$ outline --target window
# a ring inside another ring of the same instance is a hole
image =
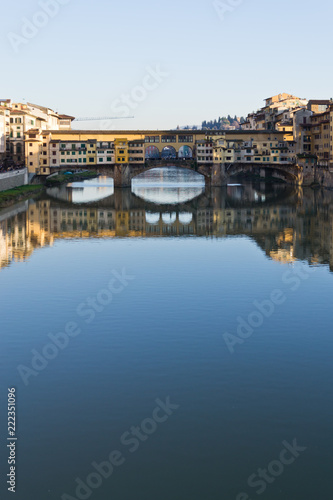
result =
[[[56,159],[54,159],[53,162],[53,164],[56,164]]]
[[[94,158],[89,158],[89,162],[92,163],[94,162]]]
[[[159,140],[159,136],[146,136],[145,138],[145,142],[147,143],[151,142],[150,143],[154,142],[156,143],[160,142]]]
[[[65,160],[63,159],[61,159],[61,163],[65,163]]]
[[[179,135],[178,137],[178,141],[181,142],[193,142],[193,135]]]
[[[161,142],[164,143],[175,143],[176,141],[176,136],[174,135],[162,135]]]
[[[112,161],[111,157],[107,157],[107,162],[111,162]]]
[[[65,155],[65,152],[61,152],[61,155]]]
[[[17,132],[17,138],[21,138],[21,133],[19,132]]]
[[[99,158],[99,162],[103,162],[103,158]]]

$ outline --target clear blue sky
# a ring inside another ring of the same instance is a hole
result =
[[[264,98],[282,91],[309,98],[333,98],[333,68],[331,61],[332,38],[328,24],[333,12],[332,1],[286,0],[271,3],[266,0],[220,0],[220,5],[229,6],[224,16],[219,16],[211,0],[171,0],[162,3],[150,0],[114,2],[109,0],[61,0],[65,5],[52,6],[59,11],[53,16],[37,17],[41,10],[40,1],[18,0],[4,4],[2,8],[1,51],[1,97],[28,101],[48,106],[60,112],[78,116],[110,116],[127,114],[135,115],[135,119],[117,120],[112,123],[90,123],[89,128],[172,128],[178,125],[195,124],[227,114],[245,115],[261,106]],[[38,28],[30,39],[22,31],[24,24],[23,17],[46,25]],[[148,75],[147,68],[157,68],[168,74],[156,82]],[[131,98],[131,106],[120,102],[134,91],[135,99]],[[13,33],[23,38],[13,40]],[[143,81],[149,88],[142,91]],[[16,43],[17,51],[12,47]]]

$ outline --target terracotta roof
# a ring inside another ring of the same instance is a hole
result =
[[[68,115],[64,114],[60,114],[58,115],[60,119],[70,119],[71,121],[75,120],[75,117]]]

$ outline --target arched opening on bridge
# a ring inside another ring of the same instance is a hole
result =
[[[160,157],[160,153],[157,147],[155,146],[147,146],[145,152],[145,158],[148,159],[159,159]]]
[[[164,159],[175,159],[177,158],[177,154],[175,148],[172,146],[165,146],[162,151],[161,154],[161,158]]]
[[[183,212],[179,214],[179,222],[184,225],[187,225],[191,223],[193,219],[193,214],[188,212]]]
[[[159,204],[172,204],[183,203],[193,199],[201,195],[205,189],[205,181],[204,176],[188,168],[172,166],[172,160],[169,167],[154,167],[148,168],[143,172],[132,179],[132,192],[137,196],[151,202]]]
[[[169,225],[173,224],[176,220],[177,219],[177,215],[174,211],[173,213],[163,213],[162,215],[162,219],[164,224]]]
[[[190,146],[184,145],[179,148],[178,158],[192,158],[193,156],[192,148]]]
[[[145,217],[146,221],[148,224],[155,225],[159,223],[160,218],[160,214],[158,213],[146,212]]]
[[[276,166],[272,167],[272,166],[259,165],[233,164],[225,171],[229,178],[228,183],[241,183],[245,181],[269,183],[294,183],[297,179],[293,172],[289,171],[287,165],[286,168]]]

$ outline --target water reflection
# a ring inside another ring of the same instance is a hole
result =
[[[86,180],[82,182],[75,182],[60,187],[48,188],[47,190],[47,194],[60,200],[67,201],[75,204],[86,203],[93,201],[97,201],[112,195],[114,191],[112,178],[100,176],[99,178]]]
[[[179,168],[157,168],[140,175],[132,181],[132,190],[134,194],[152,203],[165,204],[178,204],[199,196],[205,191],[205,182],[203,176],[194,172]]]
[[[201,195],[193,199],[189,195],[190,188],[182,188],[184,202],[177,204],[160,204],[152,203],[149,198],[145,200],[135,195],[131,190],[117,189],[108,198],[88,204],[74,203],[47,197],[38,201],[24,202],[0,214],[0,267],[5,267],[14,261],[27,259],[36,248],[54,244],[54,240],[67,238],[168,237],[184,237],[188,236],[222,238],[237,235],[249,235],[261,247],[268,257],[283,263],[293,262],[298,259],[327,264],[333,269],[333,236],[332,232],[333,216],[333,195],[330,191],[295,190],[287,186],[268,187],[256,186],[246,185],[204,190]],[[63,193],[63,187],[58,192]]]

